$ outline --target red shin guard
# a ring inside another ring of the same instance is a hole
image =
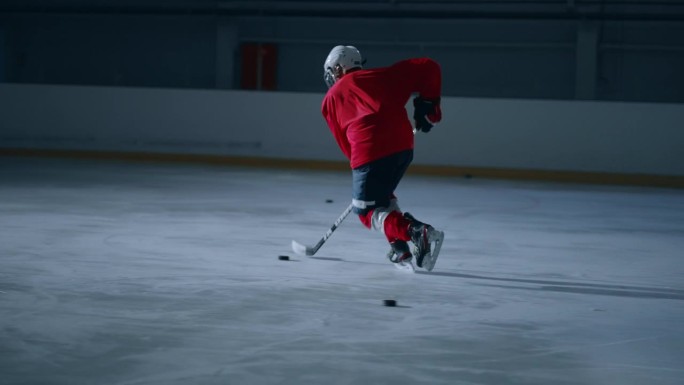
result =
[[[410,221],[403,216],[402,213],[393,210],[386,218],[384,222],[384,232],[389,242],[392,242],[397,240],[410,241],[411,239],[408,232]],[[371,229],[372,223],[373,210],[370,210],[368,213],[359,215],[359,219],[366,228]]]
[[[410,237],[408,231],[410,223],[401,213],[397,211],[392,211],[387,217],[384,222],[384,231],[387,239],[391,241],[396,240],[410,241]]]

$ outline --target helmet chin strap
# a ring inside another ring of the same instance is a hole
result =
[[[333,73],[335,76],[336,80],[339,80],[345,73],[344,69],[338,64],[333,69]]]

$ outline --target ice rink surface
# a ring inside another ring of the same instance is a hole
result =
[[[388,248],[383,236],[366,230],[354,215],[350,216],[313,258],[295,256],[290,249],[291,240],[314,245],[350,202],[350,174],[190,165],[0,157],[0,384],[118,385],[257,384],[544,384],[680,385],[684,383],[684,194],[682,190],[407,176],[397,191],[401,208],[447,233],[435,271],[410,274],[395,269],[384,259]],[[396,299],[398,307],[383,307],[384,299]],[[289,255],[292,261],[279,261],[278,255]]]

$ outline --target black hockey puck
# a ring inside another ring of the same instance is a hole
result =
[[[384,306],[393,307],[397,306],[396,305],[396,301],[394,300],[388,299],[383,301]]]
[[[324,202],[329,203],[333,203],[333,200],[331,199],[326,199],[326,201]]]
[[[290,261],[289,256],[285,255],[280,255],[278,258],[279,260],[284,261]]]

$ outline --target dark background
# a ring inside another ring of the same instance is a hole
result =
[[[536,0],[426,1],[329,1],[101,0],[0,0],[0,82],[212,89],[252,89],[304,92],[325,92],[321,66],[332,45],[355,44],[373,67],[386,65],[409,56],[431,56],[443,64],[445,96],[581,100],[597,100],[684,103],[684,0],[628,1]]]

